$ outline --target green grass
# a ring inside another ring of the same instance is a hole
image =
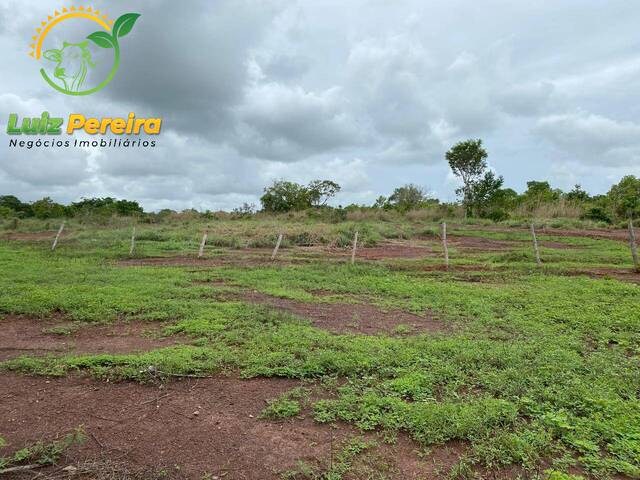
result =
[[[82,444],[86,439],[83,427],[79,427],[71,433],[65,435],[63,439],[50,442],[39,441],[34,444],[15,451],[8,456],[4,457],[0,457],[0,475],[5,469],[9,469],[23,465],[36,465],[40,466],[51,465],[55,465],[65,451],[73,445]],[[6,443],[0,436],[0,448],[5,447]]]
[[[297,416],[301,413],[304,403],[308,402],[309,394],[308,390],[301,387],[298,387],[287,392],[269,401],[267,406],[261,413],[261,417],[263,418],[275,420],[280,419],[284,419]]]
[[[149,381],[148,366],[169,374],[227,374],[305,379],[325,386],[328,395],[312,401],[290,393],[271,401],[263,413],[265,419],[295,418],[308,405],[317,422],[345,421],[363,430],[405,431],[423,447],[460,440],[470,448],[451,474],[454,479],[516,465],[530,478],[566,478],[568,465],[575,464],[595,479],[618,474],[640,479],[640,286],[620,281],[561,275],[576,268],[628,265],[628,252],[620,241],[549,237],[581,248],[543,250],[544,268],[536,268],[527,246],[517,246],[505,252],[458,253],[451,272],[424,271],[419,267],[440,261],[436,258],[349,264],[316,258],[302,264],[253,267],[121,267],[115,261],[126,256],[126,232],[84,229],[70,236],[54,254],[48,251],[47,242],[0,243],[0,314],[15,313],[46,317],[59,311],[82,327],[83,322],[109,322],[122,318],[163,322],[165,335],[183,334],[189,339],[184,344],[141,354],[19,358],[0,364],[0,368],[29,374],[60,375],[81,371],[101,378]],[[401,327],[402,337],[332,334],[314,327],[307,320],[237,299],[225,301],[226,293],[249,289],[300,301],[371,301],[383,308],[395,308],[420,314],[428,311],[453,327],[450,333],[406,335],[411,332]],[[138,255],[185,254],[197,247],[198,225],[188,225],[186,235],[164,227],[148,227]],[[297,227],[298,243],[342,230],[347,239],[355,226],[303,225]],[[232,250],[266,233],[266,225],[246,223],[233,226],[237,241],[225,245]],[[512,240],[526,239],[522,232],[482,232],[476,227],[464,226],[465,234]],[[393,223],[370,225],[369,239],[391,238]],[[456,271],[456,265],[483,264],[488,270],[477,272]],[[399,234],[409,236],[426,228],[404,225]],[[437,251],[438,240],[424,240]],[[205,283],[223,279],[227,284]]]
[[[388,478],[386,474],[387,466],[381,462],[374,462],[375,471],[371,471],[371,466],[363,462],[363,457],[366,457],[368,452],[378,445],[373,441],[366,441],[360,438],[354,437],[343,442],[332,457],[328,459],[328,465],[323,467],[309,464],[304,462],[299,462],[297,468],[286,471],[280,476],[284,480],[342,480],[346,478],[366,478],[383,480]]]

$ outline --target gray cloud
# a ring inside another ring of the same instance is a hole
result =
[[[640,161],[640,124],[617,121],[598,115],[582,113],[574,113],[544,117],[539,120],[536,129],[538,133],[569,155],[577,155],[579,160],[585,163],[616,166],[625,165],[638,165]]]
[[[264,185],[279,177],[305,182],[318,177],[335,179],[345,187],[337,203],[367,202],[403,183],[413,182],[427,187],[443,198],[452,199],[456,185],[449,176],[443,154],[453,142],[470,137],[482,137],[489,150],[490,162],[511,187],[522,188],[530,178],[546,178],[564,188],[578,181],[593,192],[602,192],[623,173],[639,173],[640,145],[640,58],[636,31],[640,10],[628,1],[567,0],[561,4],[457,0],[383,2],[379,0],[355,0],[347,11],[340,1],[302,2],[233,0],[181,2],[141,0],[128,2],[126,8],[104,0],[95,5],[113,17],[130,10],[143,15],[122,44],[122,66],[113,82],[99,94],[83,98],[66,97],[50,90],[37,75],[38,64],[26,55],[31,33],[38,21],[59,6],[56,2],[6,0],[0,7],[0,48],[9,53],[0,80],[0,125],[11,112],[37,116],[43,109],[62,115],[75,111],[101,116],[135,113],[163,117],[163,132],[155,149],[95,149],[48,152],[41,150],[10,150],[6,136],[0,147],[0,190],[33,200],[47,194],[66,201],[89,195],[112,195],[140,199],[147,208],[231,208],[244,201],[256,202]],[[80,25],[76,33],[80,37],[86,34]]]
[[[187,8],[183,3],[167,1],[146,2],[138,8],[143,14],[123,49],[123,62],[122,71],[107,92],[110,97],[122,103],[141,104],[149,110],[163,113],[174,128],[211,137],[220,130],[229,131],[229,110],[241,100],[248,75],[246,64],[249,49],[256,44],[278,10],[277,4],[257,3],[246,0],[223,0],[213,3],[205,1],[190,2]]]

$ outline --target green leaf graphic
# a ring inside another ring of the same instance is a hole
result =
[[[119,17],[115,22],[112,30],[114,38],[122,37],[126,35],[130,32],[138,18],[141,14],[133,13],[128,13]]]
[[[112,36],[105,32],[101,31],[97,31],[87,36],[88,39],[92,41],[97,45],[102,48],[114,48],[114,40]]]

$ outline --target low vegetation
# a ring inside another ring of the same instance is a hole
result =
[[[86,439],[85,434],[82,428],[78,427],[75,431],[65,435],[63,439],[54,441],[47,443],[40,441],[32,445],[27,446],[17,450],[6,457],[0,457],[0,475],[4,475],[15,474],[20,471],[25,471],[32,470],[39,467],[50,465],[55,465],[65,451],[72,446],[83,443]],[[7,442],[0,436],[0,448],[7,447]]]
[[[17,230],[5,229],[3,235],[26,235],[0,244],[0,313],[47,317],[60,314],[81,327],[85,322],[162,321],[164,336],[184,335],[182,344],[144,353],[52,356],[19,356],[0,364],[0,369],[23,374],[57,376],[81,373],[112,381],[173,381],[177,376],[238,375],[242,377],[283,377],[304,380],[321,392],[310,396],[308,389],[296,389],[270,401],[262,412],[263,421],[294,422],[303,415],[321,423],[351,425],[364,432],[382,432],[386,439],[406,432],[420,448],[435,448],[457,442],[464,446],[455,465],[442,474],[454,478],[487,478],[516,467],[522,478],[570,479],[575,473],[587,478],[640,477],[640,324],[638,285],[614,278],[593,278],[584,271],[623,271],[631,268],[627,243],[617,239],[539,232],[544,266],[535,267],[528,230],[517,228],[487,229],[483,222],[469,221],[450,225],[452,270],[439,271],[441,250],[437,224],[403,218],[392,222],[350,221],[337,223],[296,217],[282,220],[250,218],[204,222],[200,219],[139,227],[135,258],[128,257],[129,225],[98,226],[71,220],[56,252],[50,252],[50,237],[28,236],[44,229],[46,220],[24,220]],[[391,335],[333,334],[314,325],[311,320],[247,300],[246,291],[312,304],[348,301],[436,317],[451,328],[435,333]],[[366,245],[383,247],[389,242],[412,243],[426,252],[421,258],[347,262],[339,246],[348,246],[356,229]],[[288,472],[289,478],[341,479],[366,448],[358,442],[329,469],[302,465]],[[277,227],[287,234],[279,259],[269,263],[269,253],[253,246],[274,246]],[[226,239],[208,246],[200,265],[195,258],[201,232],[207,226],[213,239]],[[144,265],[148,257],[187,258],[190,263]],[[462,240],[480,242],[480,248],[466,248]],[[323,247],[302,249],[294,245]]]

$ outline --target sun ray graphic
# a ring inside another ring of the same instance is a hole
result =
[[[42,46],[44,40],[50,31],[59,23],[72,18],[83,18],[95,22],[107,31],[110,31],[114,22],[107,17],[107,15],[92,7],[74,6],[65,7],[60,10],[55,10],[52,15],[48,15],[46,20],[42,21],[36,31],[36,35],[32,36],[31,40],[29,56],[36,59],[40,59]]]

